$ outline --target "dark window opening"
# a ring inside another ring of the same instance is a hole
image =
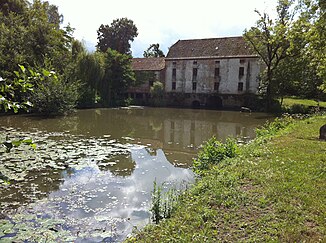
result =
[[[239,77],[245,76],[244,75],[244,67],[240,67],[239,70]]]
[[[154,81],[152,80],[150,81],[149,82],[149,86],[152,87],[154,83]]]
[[[175,81],[176,79],[176,70],[177,69],[173,68],[172,73],[172,80]]]
[[[193,82],[192,85],[192,90],[195,91],[196,91],[197,87],[197,83],[195,82]]]
[[[215,68],[215,74],[214,75],[215,79],[219,79],[220,73],[220,68]]]
[[[243,91],[243,84],[244,83],[240,82],[238,84],[238,91]]]
[[[193,65],[197,65],[197,61],[195,61],[197,60],[193,61]]]
[[[134,98],[139,99],[143,99],[143,93],[136,93],[136,97]]]
[[[216,59],[215,64],[220,64],[220,62],[221,61],[217,60]]]
[[[174,121],[171,121],[171,129],[175,129],[175,125]]]
[[[219,88],[219,82],[215,82],[214,85],[214,89],[216,92]]]
[[[176,66],[176,61],[173,61],[172,64],[174,66]]]
[[[245,59],[240,59],[240,64],[244,64],[245,63]]]
[[[198,68],[197,70],[197,68],[193,68],[193,75],[192,79],[193,81],[197,81]]]
[[[172,82],[172,90],[176,90],[176,82]]]

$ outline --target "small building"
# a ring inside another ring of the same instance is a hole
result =
[[[260,74],[261,68],[258,55],[251,51],[248,45],[242,37],[228,37],[224,38],[197,39],[187,40],[180,40],[170,47],[169,51],[165,60],[166,75],[165,78],[165,91],[170,105],[203,106],[214,108],[225,107],[234,107],[244,105],[246,94],[256,94],[259,84],[258,75]]]
[[[132,69],[134,70],[136,77],[136,86],[128,88],[128,97],[132,98],[136,104],[141,105],[147,105],[150,98],[150,89],[153,85],[155,81],[159,81],[165,83],[165,58],[132,58]]]

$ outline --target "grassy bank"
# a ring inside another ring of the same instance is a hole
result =
[[[326,102],[324,101],[318,101],[310,99],[302,99],[294,97],[287,97],[283,99],[282,104],[282,110],[283,112],[296,113],[311,113],[319,109],[325,110],[326,108]],[[281,102],[281,100],[278,101]]]
[[[268,241],[293,242],[326,242],[326,142],[318,140],[319,128],[326,123],[326,115],[300,120],[288,119],[284,122],[280,122],[260,131],[260,137],[250,144],[242,147],[237,157],[225,160],[213,167],[189,190],[182,197],[171,219],[164,220],[158,225],[150,225],[134,237],[127,240],[131,242],[220,242],[264,242]]]

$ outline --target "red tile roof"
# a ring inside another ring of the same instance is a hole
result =
[[[156,71],[163,70],[165,67],[165,58],[133,58],[132,61],[132,67],[134,71]]]
[[[200,39],[184,40],[180,40],[170,47],[167,58],[197,58],[220,57],[218,58],[227,57],[248,57],[246,56],[254,57],[258,56],[249,48],[249,45],[245,41],[242,36],[238,37],[228,37],[220,38]]]

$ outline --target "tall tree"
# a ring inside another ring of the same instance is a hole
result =
[[[301,20],[302,20],[309,25],[309,29],[306,32],[305,36],[308,44],[305,47],[306,52],[306,56],[310,58],[310,66],[315,68],[319,77],[324,83],[319,88],[326,93],[326,2],[322,0],[304,0],[303,4],[305,8],[301,14]]]
[[[157,44],[151,44],[147,50],[145,51],[144,51],[143,55],[145,58],[152,57],[165,57],[164,53],[163,52],[159,47],[159,46],[158,42]]]
[[[135,82],[135,75],[132,69],[131,64],[131,55],[122,54],[114,50],[108,49],[105,55],[105,72],[104,77],[101,83],[101,88],[99,90],[103,105],[109,105],[113,106],[118,105],[127,89],[130,86]]]
[[[72,30],[69,26],[65,29],[60,29],[60,22],[62,18],[56,6],[51,5],[47,2],[43,2],[36,0],[32,3],[22,0],[8,0],[0,2],[0,37],[0,75],[4,78],[8,77],[13,78],[12,74],[17,69],[19,64],[29,67],[44,67],[47,65],[51,66],[61,73],[62,73],[71,57],[70,52],[70,44],[72,40]]]
[[[78,59],[77,68],[77,72],[76,76],[77,76],[81,83],[81,88],[79,92],[80,93],[79,106],[83,107],[87,107],[95,105],[96,100],[96,96],[99,91],[99,86],[104,76],[104,67],[105,55],[99,52],[91,53],[84,52],[79,55]]]
[[[126,18],[115,19],[110,25],[101,25],[97,32],[98,37],[97,38],[98,40],[97,49],[102,52],[106,52],[109,48],[117,51],[123,54],[131,54],[130,46],[130,42],[134,40],[134,38],[138,36],[138,30],[133,21]]]
[[[256,51],[266,66],[266,69],[262,78],[261,88],[263,88],[266,96],[266,108],[268,109],[271,107],[272,101],[275,96],[279,85],[274,77],[274,73],[281,61],[288,56],[288,50],[290,47],[290,42],[287,37],[296,10],[291,10],[294,0],[279,0],[277,8],[277,17],[273,21],[267,13],[261,13],[256,10],[256,12],[259,16],[259,20],[255,23],[257,24],[249,30],[245,30],[244,37],[250,44],[254,51]]]

